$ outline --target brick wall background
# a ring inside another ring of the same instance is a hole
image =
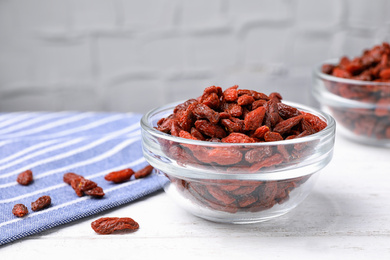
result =
[[[382,0],[162,0],[0,0],[0,111],[45,110],[51,111],[68,110],[93,111],[130,111],[143,113],[158,105],[199,95],[204,88],[211,85],[218,85],[224,88],[237,84],[242,88],[257,89],[266,93],[278,91],[288,100],[314,105],[310,95],[312,67],[325,59],[348,55],[358,55],[364,49],[390,39],[390,1]]]

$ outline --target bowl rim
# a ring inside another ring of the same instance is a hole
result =
[[[185,101],[178,101],[154,108],[142,116],[141,121],[140,119],[141,128],[156,137],[165,139],[170,141],[179,142],[184,144],[205,146],[217,148],[240,147],[244,146],[250,148],[251,146],[256,147],[266,146],[283,145],[290,145],[299,143],[308,142],[316,140],[335,135],[336,122],[334,118],[329,114],[319,109],[293,102],[287,101],[283,101],[283,103],[294,107],[301,111],[308,112],[326,120],[327,126],[319,132],[303,137],[286,140],[267,142],[245,143],[232,143],[212,142],[197,140],[188,139],[171,135],[160,131],[156,129],[152,126],[150,126],[148,119],[153,115],[160,112],[165,111],[171,110],[173,112],[174,107],[179,104],[186,102]]]
[[[327,64],[331,64],[336,65],[339,60],[340,59],[332,58],[334,59],[330,59],[323,61],[316,66],[314,68],[314,73],[317,77],[330,81],[348,84],[353,85],[365,85],[384,86],[388,86],[390,89],[390,82],[384,82],[366,81],[351,79],[342,78],[327,74],[322,72],[321,69],[322,65]]]

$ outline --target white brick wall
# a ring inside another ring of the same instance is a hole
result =
[[[383,41],[390,41],[390,1],[384,0],[227,0],[140,0],[0,0],[0,111],[43,110],[57,111],[64,110],[97,111],[130,111],[143,113],[155,106],[196,96],[207,86],[218,85],[224,88],[237,84],[244,88],[254,88],[267,93],[278,91],[288,100],[314,105],[310,93],[312,67],[325,59],[347,55],[358,55],[363,50]]]

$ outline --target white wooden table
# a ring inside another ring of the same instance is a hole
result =
[[[0,260],[23,259],[153,259],[168,257],[178,259],[232,259],[390,259],[390,149],[365,146],[351,142],[337,134],[333,160],[323,171],[311,195],[298,207],[286,215],[267,222],[243,225],[218,224],[193,216],[179,208],[163,191],[158,192],[127,205],[29,237],[17,241],[0,247]],[[131,217],[140,223],[140,229],[133,233],[109,235],[98,235],[90,228],[90,223],[96,219],[103,216]]]

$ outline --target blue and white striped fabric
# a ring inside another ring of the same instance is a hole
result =
[[[121,184],[115,184],[107,181],[103,178],[107,173],[129,167],[135,170],[143,168],[147,163],[142,155],[139,121],[142,115],[137,114],[115,113],[94,113],[64,112],[56,113],[36,112],[30,113],[6,113],[0,114],[0,245],[88,216],[132,201],[160,189],[161,185],[154,174],[142,179],[129,181]],[[78,197],[70,186],[63,182],[63,175],[68,172],[74,172],[96,182],[105,191],[105,196],[99,199],[88,196]],[[49,195],[53,201],[49,208],[36,212],[31,211],[31,202],[44,195]],[[34,181],[28,186],[19,185],[16,181],[17,175],[30,168],[34,176]],[[12,213],[13,205],[23,203],[29,210],[29,214],[22,218],[15,217]]]

